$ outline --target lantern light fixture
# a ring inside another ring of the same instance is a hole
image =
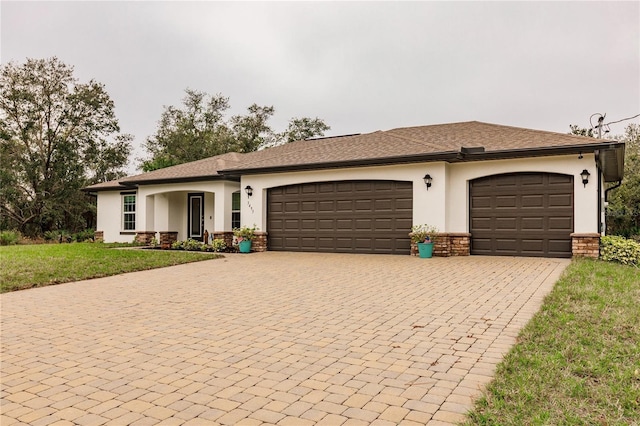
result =
[[[427,188],[427,191],[432,185],[432,176],[431,178],[430,174],[426,174],[423,179]]]
[[[251,197],[253,193],[253,188],[250,186],[248,185],[244,188],[246,193],[247,193],[248,197]]]
[[[586,187],[587,183],[588,183],[590,174],[588,171],[589,170],[584,169],[580,174],[584,187]]]

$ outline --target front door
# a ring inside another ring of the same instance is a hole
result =
[[[189,238],[200,241],[203,241],[204,223],[204,193],[188,193],[188,228],[187,233]]]

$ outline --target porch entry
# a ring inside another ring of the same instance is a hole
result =
[[[204,193],[188,193],[188,227],[187,232],[188,238],[200,241],[203,241],[204,225]]]

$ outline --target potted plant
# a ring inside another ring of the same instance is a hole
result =
[[[251,242],[255,237],[255,233],[258,229],[255,225],[251,227],[244,226],[240,228],[234,228],[233,231],[240,253],[249,253],[251,250]]]
[[[433,244],[437,238],[439,230],[434,226],[430,226],[425,224],[413,226],[410,233],[411,241],[417,244],[420,258],[431,258],[433,253]]]

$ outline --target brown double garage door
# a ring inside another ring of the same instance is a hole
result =
[[[486,255],[502,255],[540,257],[571,257],[571,235],[574,226],[573,177],[569,175],[542,173],[516,173],[491,176],[470,181],[470,212],[471,254]]]
[[[322,182],[301,184],[273,188],[268,190],[268,216],[269,250],[357,253],[410,254],[410,241],[408,237],[412,224],[412,183],[400,181],[374,181],[354,180],[350,181]]]

